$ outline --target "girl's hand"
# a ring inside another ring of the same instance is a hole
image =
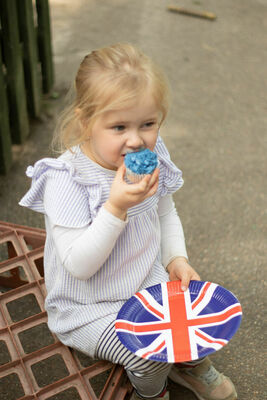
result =
[[[197,273],[189,264],[186,258],[182,257],[177,257],[172,261],[168,264],[167,269],[171,281],[176,280],[181,280],[181,287],[183,291],[186,291],[188,287],[190,280],[200,280],[200,276]]]
[[[140,182],[131,184],[127,184],[124,179],[126,168],[123,163],[118,169],[115,177],[111,187],[109,198],[104,205],[105,208],[114,215],[123,220],[125,220],[127,213],[128,208],[132,207],[140,203],[149,197],[155,194],[158,188],[159,169],[157,167],[152,175],[148,175],[143,178]]]

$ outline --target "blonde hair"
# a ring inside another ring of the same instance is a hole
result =
[[[75,92],[75,97],[70,106],[65,109],[61,115],[58,122],[53,142],[54,147],[58,147],[61,152],[83,142],[87,138],[90,128],[99,116],[108,111],[118,110],[135,102],[145,93],[149,91],[153,97],[161,116],[160,124],[165,120],[168,110],[168,85],[163,74],[153,62],[137,48],[129,44],[124,44],[120,43],[93,51],[84,58],[78,70],[74,84]]]

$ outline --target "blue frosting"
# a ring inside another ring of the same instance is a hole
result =
[[[147,149],[136,152],[128,153],[127,153],[125,157],[125,162],[126,168],[130,169],[133,173],[138,174],[148,174],[152,173],[157,166],[158,164],[157,155],[148,149]]]

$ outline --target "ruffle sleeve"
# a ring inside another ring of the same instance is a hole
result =
[[[159,185],[159,193],[161,197],[162,197],[168,194],[172,194],[182,187],[184,182],[182,176],[182,171],[177,168],[175,164],[171,160],[170,155],[161,137],[159,135],[154,151],[158,156],[160,172]]]
[[[82,227],[88,225],[91,221],[91,216],[88,195],[83,178],[77,174],[75,169],[71,163],[67,161],[59,159],[46,158],[39,161],[33,166],[27,167],[26,175],[32,179],[31,187],[19,203],[20,205],[41,213],[46,215],[56,224],[67,227]],[[88,185],[88,181],[85,183]]]

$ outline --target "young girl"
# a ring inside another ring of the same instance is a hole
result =
[[[96,358],[109,360],[123,365],[135,390],[131,399],[170,399],[166,387],[167,377],[193,390],[199,399],[210,400],[233,400],[237,398],[235,390],[230,380],[217,372],[208,358],[178,365],[151,361],[137,357],[125,348],[118,339],[113,325],[120,307],[135,293],[149,286],[170,280],[181,279],[183,290],[186,290],[191,279],[199,280],[199,276],[188,263],[182,226],[171,195],[183,185],[182,173],[172,162],[168,152],[159,134],[159,129],[167,114],[167,88],[164,77],[151,60],[130,44],[119,44],[91,52],[82,61],[75,80],[76,98],[63,117],[57,138],[64,152],[58,159],[46,158],[41,160],[27,170],[27,175],[33,179],[31,188],[21,201],[21,205],[44,214],[47,234],[44,259],[47,294],[45,305],[47,310],[49,327],[63,343]],[[124,157],[126,153],[140,150],[147,147],[158,155],[159,166],[152,175],[145,176],[139,183],[130,183],[125,175]]]

